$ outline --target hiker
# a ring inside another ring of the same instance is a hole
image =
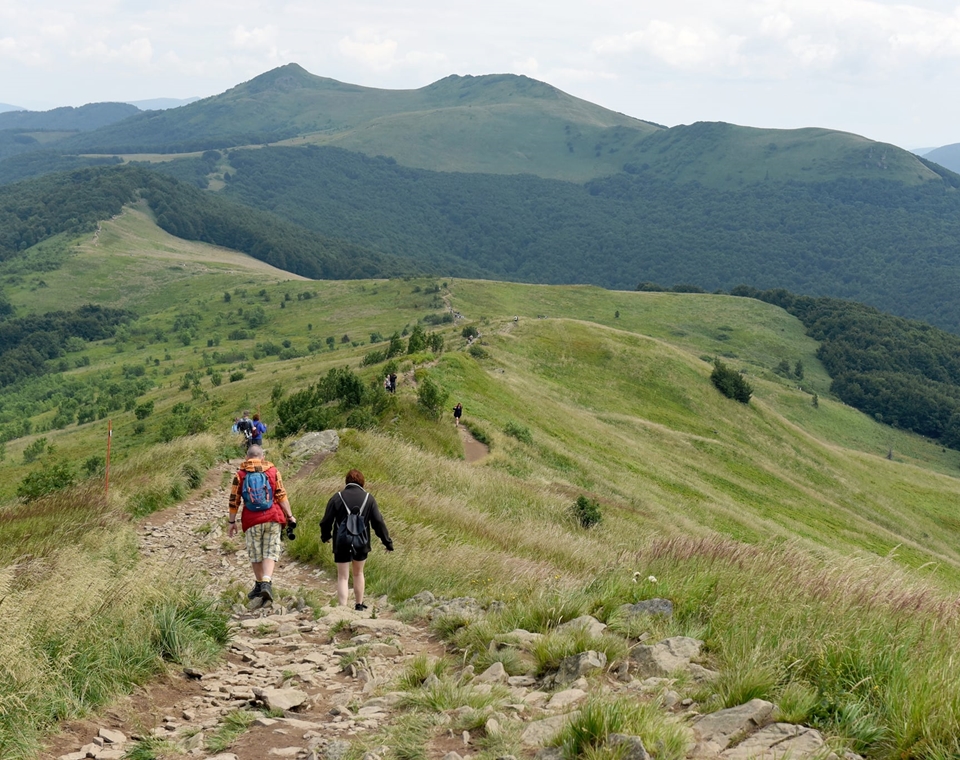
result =
[[[249,410],[244,410],[241,418],[237,421],[236,426],[237,431],[243,436],[242,444],[245,448],[249,446],[253,428],[253,424],[249,417]]]
[[[460,425],[460,421],[462,414],[462,405],[459,401],[453,409],[453,413],[455,420],[455,425],[458,426]]]
[[[238,426],[238,424],[240,420],[240,418],[234,418],[231,430],[231,433],[236,434],[240,433]]]
[[[390,392],[395,394],[396,389],[397,377],[397,373],[392,373],[389,375],[390,387]]]
[[[249,599],[261,598],[264,603],[273,601],[272,584],[272,575],[280,554],[281,540],[281,531],[286,524],[288,537],[293,538],[293,530],[297,522],[293,515],[281,477],[275,466],[264,458],[262,446],[254,444],[249,446],[246,458],[233,478],[229,502],[229,538],[233,537],[237,530],[237,514],[242,505],[241,523],[248,555],[256,580],[254,587],[247,595]]]
[[[266,431],[267,427],[260,419],[259,413],[254,413],[251,425],[251,433],[249,441],[249,445],[255,445],[262,446],[262,436]]]
[[[337,595],[339,605],[346,605],[348,598],[348,581],[352,570],[355,607],[357,611],[367,610],[367,605],[363,604],[365,585],[363,567],[371,547],[370,534],[371,525],[388,552],[393,552],[394,548],[375,498],[364,489],[365,480],[363,475],[358,469],[351,469],[345,476],[345,489],[331,496],[320,524],[322,544],[333,539],[334,560],[337,568]],[[360,516],[360,521],[348,521],[348,515]],[[348,529],[356,522],[355,533],[351,534]]]
[[[391,385],[389,375],[387,375],[384,379],[384,389],[387,393],[391,391]]]

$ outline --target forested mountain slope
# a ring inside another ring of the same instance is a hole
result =
[[[954,296],[960,286],[960,195],[944,180],[911,188],[893,181],[839,180],[821,183],[763,182],[728,191],[666,181],[640,169],[581,185],[526,176],[436,173],[399,166],[395,162],[327,148],[231,151],[225,196],[272,212],[311,229],[394,255],[427,262],[433,270],[456,274],[472,267],[489,277],[548,283],[590,283],[612,288],[633,289],[642,281],[693,283],[710,290],[743,284],[858,300],[900,315],[923,319],[947,329],[960,330],[960,306]]]

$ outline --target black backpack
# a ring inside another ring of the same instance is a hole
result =
[[[347,512],[346,518],[337,525],[336,545],[339,550],[349,550],[351,557],[365,554],[369,543],[369,534],[366,521],[362,515],[369,496],[366,492],[363,501],[357,512],[352,512],[344,500],[342,494],[337,492]]]

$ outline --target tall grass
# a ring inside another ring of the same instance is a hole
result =
[[[202,581],[171,565],[144,565],[138,558],[136,537],[129,524],[127,507],[136,511],[137,495],[152,489],[165,495],[157,504],[167,504],[198,483],[203,471],[213,462],[214,438],[176,441],[122,463],[116,470],[115,487],[107,500],[100,487],[88,483],[27,504],[13,504],[0,511],[0,606],[5,634],[0,638],[0,757],[15,760],[34,756],[41,733],[57,721],[83,715],[163,670],[164,663],[205,664],[218,657],[228,638],[227,617],[202,591]]]
[[[85,714],[164,669],[164,660],[197,665],[208,663],[218,656],[228,637],[225,615],[203,596],[201,583],[169,566],[143,566],[135,561],[135,539],[131,531],[124,529],[91,534],[90,543],[100,542],[99,552],[87,547],[71,547],[24,568],[7,568],[0,581],[5,634],[0,638],[0,733],[0,757],[14,759],[34,756],[41,732],[56,722]]]

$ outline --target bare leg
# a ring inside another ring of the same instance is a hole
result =
[[[252,563],[252,568],[255,575],[256,581],[261,581],[263,577],[263,562]]]
[[[338,604],[342,606],[347,604],[350,569],[350,563],[336,563],[337,571],[337,590]]]
[[[363,571],[365,560],[363,561],[352,561],[352,568],[354,591],[355,600],[358,605],[363,603],[365,587],[365,580]],[[346,599],[346,593],[344,599],[344,604]]]

